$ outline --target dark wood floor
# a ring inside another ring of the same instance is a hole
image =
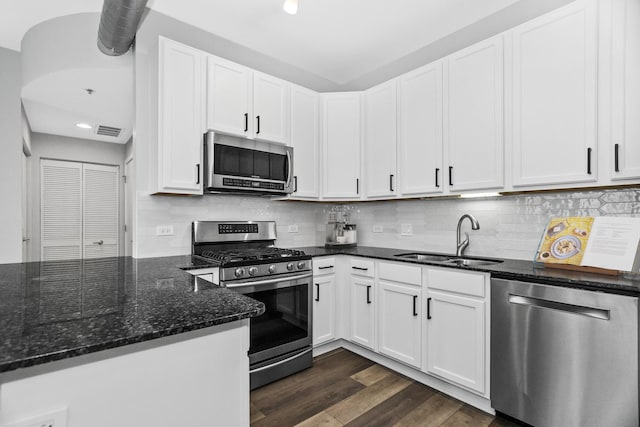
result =
[[[504,419],[494,417],[344,349],[339,349],[316,358],[312,368],[255,390],[251,394],[251,427],[275,426],[279,427],[294,426],[324,426],[328,427],[349,426],[385,427],[390,426],[406,427],[411,426],[481,426],[502,427],[518,425]]]

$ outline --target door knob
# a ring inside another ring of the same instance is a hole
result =
[[[103,245],[104,241],[102,240],[100,240],[96,242],[92,242],[94,243],[92,244]]]

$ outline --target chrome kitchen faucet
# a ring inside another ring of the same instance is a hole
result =
[[[472,230],[476,230],[480,229],[479,223],[475,217],[469,214],[465,214],[460,217],[457,226],[457,242],[456,257],[462,257],[464,251],[469,244],[469,234],[465,231],[465,240],[461,242],[461,227],[463,222],[466,217],[471,221]]]

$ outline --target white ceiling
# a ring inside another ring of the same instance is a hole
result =
[[[322,77],[337,84],[342,85],[413,52],[517,2],[516,0],[300,0],[297,16],[289,15],[282,10],[283,0],[150,0],[148,5],[155,10]]]

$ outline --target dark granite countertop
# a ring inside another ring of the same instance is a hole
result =
[[[538,283],[634,296],[640,296],[640,274],[627,273],[617,276],[612,276],[600,274],[557,269],[536,267],[532,261],[504,259],[502,263],[482,266],[468,266],[446,265],[446,267],[474,271],[486,272],[491,273],[492,277],[513,280],[520,280]],[[347,248],[305,247],[297,248],[314,257],[340,254],[386,260],[408,262],[423,265],[444,266],[435,262],[410,260],[398,257],[395,255],[420,251],[376,247],[358,246],[359,247]]]
[[[264,304],[224,288],[217,287],[182,270],[177,267],[202,268],[207,266],[194,263],[190,255],[135,260],[130,257],[0,265],[0,373],[35,365],[208,327],[259,315],[264,312]]]

